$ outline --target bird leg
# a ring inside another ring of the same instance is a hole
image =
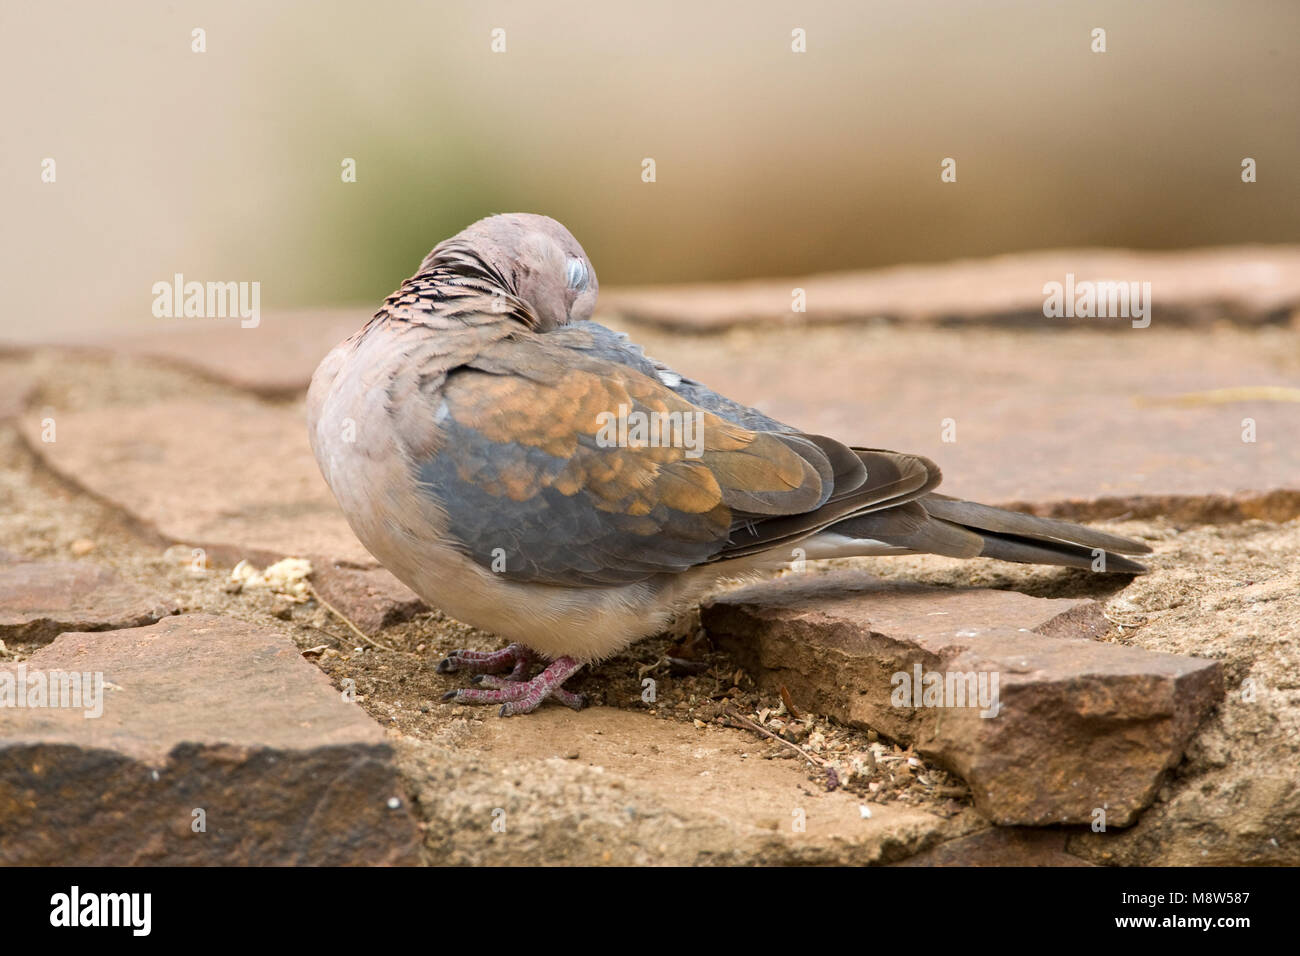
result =
[[[506,680],[522,682],[530,664],[536,660],[536,655],[529,649],[520,643],[512,643],[503,649],[491,652],[483,652],[468,650],[453,650],[437,667],[437,673],[450,673],[462,671],[480,675],[510,672]]]
[[[561,685],[583,666],[582,662],[566,657],[558,657],[540,673],[527,682],[514,675],[521,670],[517,662],[509,677],[498,677],[480,669],[474,680],[481,688],[465,688],[448,691],[442,700],[479,704],[501,703],[500,716],[532,712],[549,696],[576,710],[585,706],[585,698],[578,694],[564,690]],[[503,671],[508,665],[500,658],[489,665]],[[439,672],[458,669],[455,665],[444,670],[444,665],[453,660],[454,655],[439,665]],[[474,662],[467,669],[481,665],[483,657],[468,659]],[[512,649],[507,648],[497,654],[504,654]],[[531,652],[526,652],[532,660]],[[464,654],[476,652],[458,652]]]

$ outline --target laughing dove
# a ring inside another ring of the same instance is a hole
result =
[[[580,668],[659,631],[721,578],[782,566],[796,557],[929,553],[1140,573],[1145,568],[1119,555],[1151,550],[1141,543],[1064,522],[1020,514],[939,495],[940,469],[923,456],[850,446],[786,426],[650,359],[623,335],[590,321],[599,288],[593,267],[579,244],[561,224],[541,215],[513,214],[485,218],[438,245],[365,326],[329,354],[314,374],[308,397],[309,437],[320,468],[356,535],[376,558],[422,598],[457,619],[513,641],[498,652],[453,651],[438,670],[472,672],[480,686],[449,692],[448,699],[501,704],[502,715],[532,711],[548,696],[578,708],[583,700],[560,685]],[[537,676],[527,679],[532,662],[548,662]]]

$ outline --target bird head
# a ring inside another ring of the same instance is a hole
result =
[[[479,220],[433,249],[422,265],[421,273],[445,268],[484,279],[524,305],[526,314],[520,317],[535,330],[543,332],[591,317],[599,290],[595,271],[580,244],[562,224],[548,217],[534,214],[513,213],[496,215]]]

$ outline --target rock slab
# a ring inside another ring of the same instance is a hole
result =
[[[872,865],[896,862],[922,850],[989,827],[973,810],[942,816],[917,807],[876,803],[850,792],[809,783],[802,761],[762,759],[764,744],[747,731],[652,718],[643,713],[596,706],[577,713],[561,707],[543,707],[526,720],[455,720],[432,743],[405,737],[397,747],[428,823],[425,832],[427,859],[437,865],[555,866],[560,865]]]
[[[761,683],[774,689],[784,684],[798,705],[911,745],[967,780],[980,813],[999,825],[1092,824],[1103,811],[1108,826],[1127,826],[1150,803],[1165,772],[1176,764],[1200,722],[1224,694],[1220,663],[1096,641],[1101,608],[1090,600],[1032,598],[1015,592],[943,588],[892,583],[848,571],[823,575],[802,575],[746,588],[711,602],[702,609],[703,626]]]
[[[1051,867],[1083,867],[1096,865],[1069,853],[1067,849],[1068,831],[1050,829],[999,827],[987,829],[949,841],[893,865],[903,867],[993,867],[1016,866]]]
[[[429,610],[428,605],[384,568],[356,568],[320,561],[314,563],[313,581],[319,595],[365,633],[372,634],[384,628],[409,620],[417,614]]]
[[[208,398],[147,405],[110,406],[57,413],[57,442],[41,442],[39,421],[28,415],[21,430],[30,448],[60,477],[122,510],[169,541],[204,548],[213,560],[231,565],[244,558],[263,565],[287,556],[327,555],[333,559],[364,566],[375,563],[352,532],[320,474],[309,446],[302,408],[267,404],[246,398],[216,399]]]
[[[1169,252],[1092,249],[1049,250],[935,264],[925,264],[780,279],[610,290],[602,299],[602,308],[642,322],[693,331],[714,331],[754,323],[776,325],[881,321],[944,325],[990,322],[1058,327],[1068,323],[1103,328],[1127,325],[1130,320],[1049,318],[1044,316],[1045,284],[1073,278],[1073,289],[1087,282],[1149,282],[1152,320],[1163,325],[1205,325],[1224,318],[1248,326],[1285,321],[1300,304],[1300,247],[1282,245],[1229,247]],[[797,288],[805,292],[806,312],[792,311],[792,291]]]
[[[382,730],[279,634],[213,615],[184,615],[124,631],[64,634],[23,664],[0,666],[0,701],[7,683],[23,680],[29,690],[55,672],[103,675],[101,716],[82,699],[79,706],[0,707],[0,865],[268,865],[411,864],[419,861],[419,833]]]
[[[124,580],[110,569],[87,562],[49,561],[24,561],[12,554],[0,552],[0,639],[11,641],[48,641],[64,631],[96,631],[149,625],[176,611],[175,602]]]

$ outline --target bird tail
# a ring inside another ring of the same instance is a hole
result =
[[[931,493],[899,506],[847,518],[822,530],[807,543],[807,557],[814,558],[878,554],[930,553],[963,558],[982,556],[1011,562],[1052,565],[1126,574],[1143,574],[1147,568],[1123,555],[1149,553],[1151,548],[1143,543],[1060,520],[1039,517]]]

